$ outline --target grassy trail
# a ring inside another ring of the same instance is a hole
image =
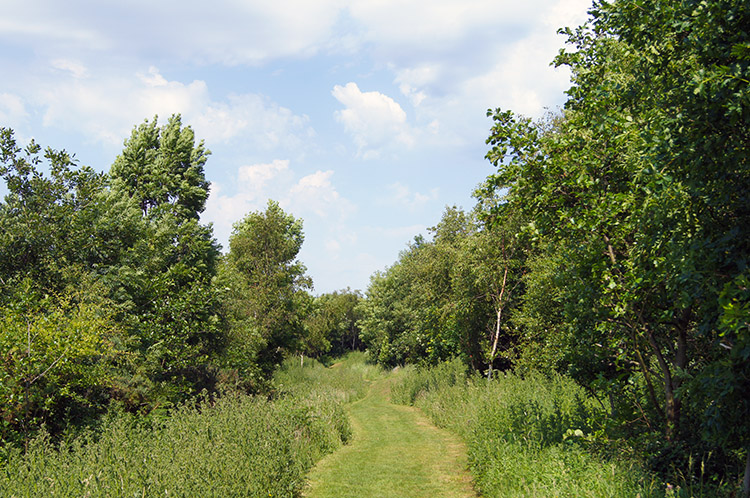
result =
[[[355,431],[351,443],[321,460],[309,475],[310,485],[304,496],[311,498],[338,497],[399,497],[476,497],[466,466],[466,453],[464,444],[453,435],[437,428],[416,408],[391,404],[389,398],[390,386],[393,379],[393,375],[387,378],[375,381],[366,397],[348,406],[348,411]]]

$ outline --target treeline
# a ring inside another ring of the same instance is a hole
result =
[[[114,403],[128,412],[144,414],[172,407],[205,392],[267,392],[272,373],[286,355],[339,353],[358,348],[355,307],[361,296],[349,289],[313,298],[311,282],[297,256],[303,241],[302,223],[270,200],[265,211],[250,213],[235,225],[227,255],[222,255],[210,226],[199,222],[210,190],[203,171],[209,153],[177,115],[160,127],[155,119],[136,126],[107,174],[79,165],[66,151],[44,150],[36,143],[19,146],[11,129],[0,128],[0,171],[8,190],[0,208],[0,442],[14,444],[25,442],[43,425],[55,436],[96,421]]]
[[[456,356],[490,377],[494,369],[557,371],[573,378],[607,408],[601,424],[610,440],[627,444],[652,469],[673,477],[697,461],[716,483],[734,483],[744,470],[746,491],[750,483],[750,187],[750,5],[741,1],[669,2],[639,1],[596,2],[587,25],[566,31],[571,49],[561,51],[554,64],[571,68],[574,82],[564,109],[537,122],[500,109],[487,111],[493,121],[487,158],[497,169],[476,191],[477,206],[470,214],[450,207],[427,241],[419,236],[389,269],[373,276],[363,308],[362,337],[371,353],[384,364],[415,362],[432,364]]]

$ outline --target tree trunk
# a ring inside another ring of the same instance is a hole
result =
[[[496,326],[495,328],[493,344],[490,356],[488,375],[488,380],[491,380],[493,371],[493,364],[497,350],[498,341],[499,341],[501,319],[502,313],[502,307],[501,305],[497,311],[496,320]],[[507,275],[507,269],[506,272]]]
[[[681,378],[673,376],[673,370],[682,372],[687,366],[687,331],[689,324],[690,310],[685,310],[682,317],[677,324],[677,347],[671,364],[667,361],[651,331],[648,331],[647,338],[654,351],[663,374],[666,403],[665,411],[666,419],[666,439],[672,441],[678,436],[681,410],[681,400],[675,395],[681,384]]]

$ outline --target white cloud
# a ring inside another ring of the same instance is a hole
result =
[[[64,129],[74,128],[94,141],[120,145],[134,125],[157,114],[164,118],[174,113],[181,113],[186,118],[200,113],[210,102],[205,82],[196,80],[188,84],[165,80],[154,67],[147,74],[138,74],[130,78],[97,74],[84,79],[74,77],[66,79],[62,78],[42,83],[36,93],[37,104],[45,110],[43,124]]]
[[[233,223],[243,218],[247,213],[265,209],[268,199],[276,199],[283,208],[295,216],[306,220],[314,218],[339,226],[356,211],[356,206],[341,195],[331,181],[334,171],[319,171],[296,179],[289,160],[276,160],[269,163],[242,166],[237,171],[234,192],[230,193],[226,191],[226,186],[214,184],[202,220],[213,223],[217,239],[224,245],[228,239]],[[352,240],[342,236],[337,238],[341,243]]]
[[[176,60],[207,63],[240,64],[260,64],[274,58],[316,53],[327,43],[344,0],[334,0],[270,2],[219,0],[210,3],[169,0],[158,1],[136,0],[121,4],[109,3],[93,6],[79,0],[62,3],[44,2],[41,8],[23,0],[6,0],[3,5],[3,17],[0,21],[0,37],[4,32],[51,52],[68,53],[72,51],[98,53],[103,47],[127,58],[147,53],[152,60]]]
[[[381,203],[391,206],[398,206],[414,211],[439,198],[439,188],[433,188],[427,193],[413,192],[406,186],[397,182],[386,187],[390,195],[382,199]]]
[[[240,167],[237,176],[239,183],[246,189],[250,188],[254,190],[261,191],[265,188],[269,181],[283,175],[289,171],[289,160],[277,160],[265,164],[259,164],[244,166]]]
[[[70,73],[71,77],[42,83],[36,92],[35,103],[44,110],[44,125],[66,129],[75,128],[92,140],[120,146],[135,124],[158,115],[163,119],[175,113],[182,114],[183,122],[192,126],[198,136],[209,144],[237,140],[261,150],[270,150],[277,147],[296,148],[305,146],[315,135],[307,117],[296,115],[290,110],[280,106],[264,96],[255,94],[229,95],[222,101],[211,100],[207,83],[198,79],[188,83],[167,80],[153,65],[146,73],[136,73],[129,78],[107,74],[85,76],[89,72],[84,66],[60,60],[52,66]]]
[[[234,184],[234,193],[225,192],[226,186],[213,182],[205,211],[202,216],[203,221],[213,223],[215,236],[225,248],[234,223],[242,219],[250,212],[264,209],[268,199],[279,199],[288,189],[290,184],[293,180],[293,174],[289,167],[289,160],[277,160],[267,163],[241,166],[237,171]]]
[[[16,40],[26,38],[31,40],[35,43],[50,43],[59,49],[63,49],[73,45],[87,45],[91,47],[101,47],[106,44],[103,38],[94,25],[86,27],[84,22],[72,22],[67,16],[59,15],[54,12],[56,5],[50,4],[38,7],[22,0],[9,0],[3,4],[3,16],[0,20],[0,37],[11,37]]]
[[[0,126],[10,126],[11,128],[17,126],[24,119],[28,116],[23,100],[19,96],[8,93],[0,93]]]
[[[264,96],[255,94],[244,94],[242,95],[228,95],[226,102],[211,102],[196,116],[191,120],[197,132],[209,142],[215,141],[228,142],[238,139],[251,142],[258,148],[268,150],[276,147],[297,148],[302,147],[315,138],[315,132],[309,124],[309,117],[302,115],[295,115],[290,109],[280,106]]]
[[[345,130],[351,135],[358,148],[358,153],[365,158],[376,157],[380,154],[381,150],[393,144],[398,144],[410,146],[415,142],[407,122],[407,117],[405,112],[398,103],[388,96],[377,91],[367,92],[362,92],[356,83],[350,82],[344,86],[336,85],[331,93],[345,108],[334,113],[335,119],[344,125]]]
[[[319,170],[302,178],[289,190],[288,202],[293,208],[295,212],[311,212],[322,218],[333,218],[336,222],[340,222],[352,214],[354,210],[353,204],[342,197],[331,183],[331,178],[334,172],[332,170],[324,171]]]
[[[88,76],[88,69],[80,61],[61,58],[51,61],[51,66],[55,69],[68,73],[78,79]]]

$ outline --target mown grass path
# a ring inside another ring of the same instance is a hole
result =
[[[352,441],[346,446],[321,460],[309,475],[310,484],[304,496],[311,498],[338,497],[383,497],[476,497],[466,466],[466,449],[460,439],[445,431],[438,429],[416,408],[391,404],[389,397],[392,376],[374,382],[366,397],[347,406],[354,430]]]

